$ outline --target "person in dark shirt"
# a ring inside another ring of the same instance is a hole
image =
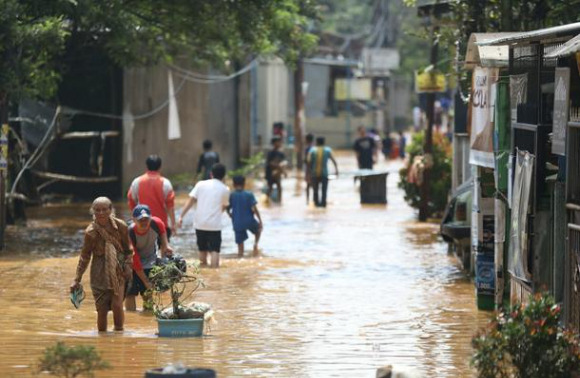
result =
[[[203,143],[203,148],[204,152],[200,156],[197,168],[197,175],[202,174],[202,180],[210,179],[210,175],[213,164],[219,163],[219,154],[212,150],[212,142],[209,140],[205,140]]]
[[[285,176],[285,168],[287,164],[285,154],[281,151],[282,145],[281,137],[275,136],[271,141],[273,148],[272,150],[268,152],[266,160],[265,174],[268,187],[267,194],[268,200],[272,193],[274,184],[277,186],[278,194],[278,202],[282,202],[282,194],[281,179],[284,174]]]
[[[371,136],[367,135],[365,128],[362,126],[358,127],[359,138],[355,142],[353,148],[356,153],[358,165],[359,169],[372,169],[373,167],[375,150],[376,146],[374,139]]]
[[[314,147],[314,136],[312,133],[308,133],[305,138],[305,142],[306,142],[304,159],[305,171],[306,193],[306,202],[308,206],[309,200],[309,193],[311,189],[311,179],[310,181],[311,176],[309,170],[309,166],[308,162],[310,150]]]
[[[399,131],[399,157],[402,159],[406,158],[405,157],[406,142],[406,138],[403,132],[401,131]]]
[[[228,210],[228,214],[232,219],[233,226],[235,234],[235,241],[238,246],[238,257],[241,258],[244,256],[244,243],[248,238],[247,230],[255,235],[253,253],[254,257],[258,255],[258,244],[263,226],[260,214],[257,208],[257,202],[253,193],[249,191],[244,190],[245,184],[245,177],[241,176],[233,176],[233,182],[235,190],[230,195],[230,200]]]

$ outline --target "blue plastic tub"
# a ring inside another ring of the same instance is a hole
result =
[[[197,337],[203,334],[204,318],[200,318],[198,319],[157,319],[158,323],[158,331],[160,337]]]

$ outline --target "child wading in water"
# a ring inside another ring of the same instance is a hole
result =
[[[238,257],[242,258],[244,254],[244,242],[248,237],[247,231],[252,232],[255,236],[253,252],[255,257],[258,253],[258,244],[263,227],[263,225],[260,214],[257,208],[257,202],[253,193],[249,191],[244,190],[245,184],[245,178],[242,176],[234,176],[233,181],[235,190],[230,195],[230,204],[228,210],[228,214],[232,219],[233,226],[235,234],[235,241],[238,246]]]

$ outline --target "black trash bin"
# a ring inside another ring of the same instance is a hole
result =
[[[207,378],[217,378],[216,372],[212,369],[197,368],[191,369],[187,369],[184,373],[166,374],[162,374],[162,368],[149,369],[151,370],[146,371],[145,378]]]
[[[360,180],[360,202],[364,204],[387,204],[387,186],[386,184],[388,172],[375,171],[369,170],[364,170],[356,173],[355,176],[355,180]]]

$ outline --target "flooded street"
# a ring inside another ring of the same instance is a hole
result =
[[[68,299],[68,288],[73,278],[84,229],[89,222],[88,204],[53,205],[29,210],[29,228],[9,228],[7,239],[8,250],[0,255],[0,344],[0,377],[32,376],[43,350],[60,339],[71,345],[93,344],[114,369],[97,373],[99,377],[142,377],[146,369],[180,361],[188,366],[214,368],[220,377],[241,376],[264,377],[374,377],[377,368],[389,364],[414,370],[426,377],[470,377],[471,336],[486,320],[488,313],[477,312],[473,285],[463,273],[438,236],[438,223],[417,223],[415,212],[403,201],[403,194],[397,187],[399,162],[379,164],[391,173],[388,178],[388,206],[360,206],[357,186],[353,183],[354,157],[348,153],[339,155],[340,178],[329,183],[329,206],[325,209],[307,208],[303,191],[295,179],[286,179],[283,205],[260,206],[265,228],[261,245],[264,257],[239,260],[230,224],[223,232],[222,267],[218,270],[203,269],[202,274],[207,287],[199,292],[196,300],[212,303],[217,321],[210,334],[201,338],[173,339],[156,337],[156,321],[150,314],[126,313],[125,333],[97,334],[93,297],[89,294],[79,310],[75,310]],[[181,232],[172,242],[178,252],[191,261],[197,257],[190,213]],[[118,203],[118,212],[124,220],[129,217],[126,205]],[[84,288],[89,289],[88,270],[83,279]],[[184,192],[179,198],[179,209],[187,199]],[[252,244],[246,241],[246,251]]]

